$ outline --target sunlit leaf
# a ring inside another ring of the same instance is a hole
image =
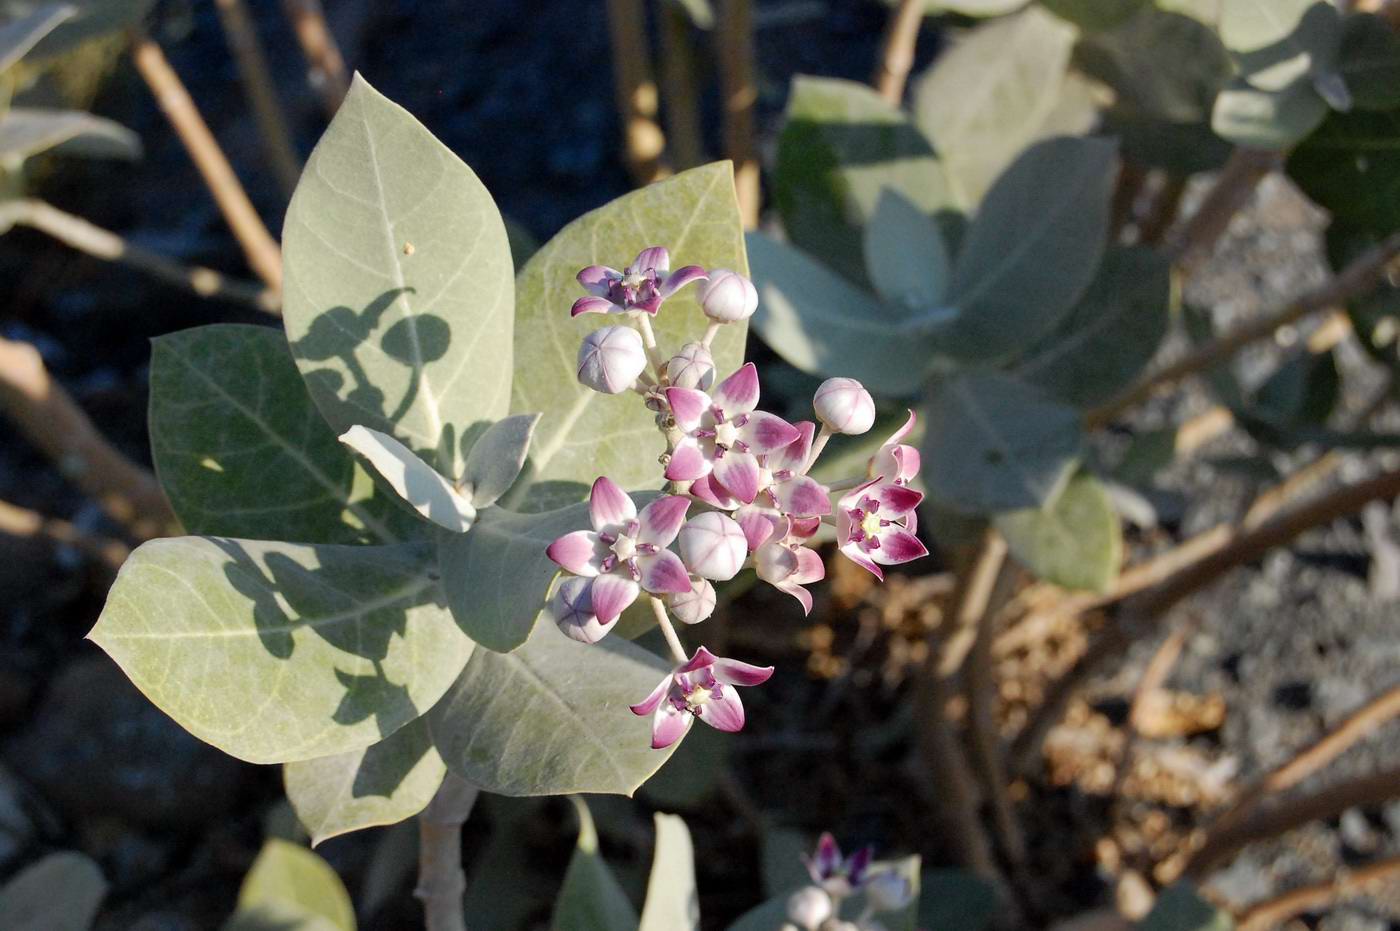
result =
[[[654,817],[656,839],[655,848],[640,925],[640,931],[699,931],[700,913],[695,878],[694,854],[690,833],[684,821],[675,815],[656,813]]]
[[[1304,78],[1279,91],[1259,90],[1239,78],[1231,83],[1218,95],[1212,116],[1212,127],[1216,133],[1238,146],[1272,150],[1284,150],[1304,140],[1328,115],[1328,104],[1314,89],[1311,82]]]
[[[360,456],[400,499],[429,521],[454,533],[461,534],[471,527],[476,517],[476,510],[468,497],[409,449],[391,436],[356,424],[340,436],[340,442]]]
[[[20,60],[41,40],[62,23],[76,14],[76,9],[66,2],[40,5],[0,26],[0,71],[6,70]]]
[[[1084,30],[1093,32],[1111,29],[1128,21],[1144,10],[1152,7],[1152,0],[1040,0],[1041,6]]]
[[[220,323],[160,336],[153,342],[149,420],[153,456],[160,481],[185,529],[193,534],[325,543],[393,542],[417,531],[418,520],[382,493],[376,495],[373,482],[336,438],[310,400],[280,331],[266,327]]]
[[[1114,112],[1178,123],[1196,123],[1208,120],[1214,98],[1233,71],[1228,53],[1213,30],[1189,16],[1151,8],[1116,28],[1086,37],[1075,47],[1074,62],[1092,76],[1108,85],[1115,92]]]
[[[490,506],[508,491],[519,475],[526,460],[533,433],[539,419],[539,414],[516,414],[492,424],[472,445],[465,464],[463,482],[467,485],[472,503],[478,509]]]
[[[1029,0],[926,0],[926,8],[931,13],[949,12],[976,17],[990,17],[1004,15],[1026,5]],[[892,5],[898,0],[886,0]]]
[[[1104,487],[1091,475],[1082,473],[1074,478],[1046,505],[1003,513],[997,516],[994,524],[1006,539],[1011,555],[1037,577],[1067,589],[1086,589],[1103,593],[1111,587],[1122,559],[1121,524]]]
[[[460,475],[462,435],[475,425],[500,419],[508,410],[512,368],[513,264],[503,222],[491,198],[474,173],[412,117],[357,76],[347,97],[310,157],[287,212],[283,243],[285,260],[284,315],[293,354],[317,404],[337,434],[359,424],[387,433],[429,458],[439,472],[454,480]]]
[[[12,108],[0,115],[0,159],[26,159],[50,150],[60,154],[85,157],[135,159],[141,155],[142,149],[139,137],[132,131],[111,120],[78,111],[49,110],[30,108]]]
[[[488,792],[509,795],[552,795],[584,792],[630,794],[666,761],[671,751],[650,750],[650,720],[633,715],[627,706],[645,698],[670,669],[660,658],[614,635],[593,646],[567,639],[553,624],[540,624],[525,645],[509,655],[479,648],[448,695],[428,715],[434,742],[449,768]]]
[[[97,864],[76,851],[51,854],[23,869],[0,888],[0,926],[9,931],[89,931],[107,891],[107,885]]]
[[[356,931],[354,909],[348,893],[335,871],[315,853],[297,844],[274,838],[266,842],[240,888],[237,910],[225,927],[227,931]]]
[[[876,291],[885,301],[916,309],[933,305],[942,299],[949,278],[949,258],[937,223],[909,200],[893,190],[887,190],[881,194],[874,214],[864,232],[864,254],[867,273]]]
[[[660,487],[662,480],[657,458],[666,447],[653,413],[637,402],[599,394],[577,383],[577,350],[586,333],[599,326],[618,324],[618,318],[593,315],[570,319],[572,301],[584,294],[575,278],[579,270],[594,263],[622,267],[648,246],[668,247],[673,268],[691,264],[748,273],[742,231],[730,164],[714,163],[637,190],[570,223],[531,259],[517,280],[516,371],[511,407],[515,413],[542,412],[525,472],[505,500],[510,506],[532,511],[547,510],[583,500],[593,479],[604,474],[628,490]],[[685,343],[701,338],[708,322],[697,304],[694,285],[668,298],[653,324],[663,353],[669,357]],[[712,347],[721,377],[740,366],[747,327],[739,323],[722,328]]]
[[[441,784],[447,769],[432,743],[424,717],[405,725],[383,741],[342,754],[289,763],[284,765],[284,781],[287,797],[314,845],[332,837],[364,828],[396,823],[423,811]]]
[[[46,59],[64,54],[91,40],[110,34],[138,23],[152,7],[154,0],[71,0],[65,5],[73,7],[74,13],[60,22],[38,41],[26,56],[30,59]],[[10,14],[27,14],[37,5],[32,0],[1,0],[0,5],[0,17]]]
[[[456,678],[474,647],[453,621],[420,547],[317,546],[220,538],[184,537],[149,541],[133,553],[120,572],[90,638],[107,651],[149,699],[197,737],[240,759],[262,763],[309,759],[353,750],[378,742],[429,709]]]
[[[1268,91],[1281,91],[1308,73],[1317,74],[1329,69],[1336,59],[1342,31],[1340,12],[1329,0],[1224,0],[1219,28],[1221,39],[1236,57],[1242,76],[1254,87]]]
[[[552,931],[627,931],[638,928],[638,919],[633,906],[599,852],[597,832],[585,801],[578,798],[572,798],[580,823],[578,840],[555,903],[551,925]]]

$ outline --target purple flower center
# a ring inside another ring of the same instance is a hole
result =
[[[627,308],[639,307],[654,301],[659,297],[659,281],[655,270],[650,268],[641,270],[630,267],[625,269],[622,277],[610,280],[608,299],[614,303]]]
[[[624,524],[621,532],[601,532],[598,537],[611,551],[602,561],[601,566],[602,572],[611,572],[624,568],[634,581],[640,580],[641,572],[636,563],[637,557],[654,555],[658,549],[655,544],[640,542],[636,539],[640,529],[640,522],[636,519],[631,519]]]
[[[705,668],[688,673],[677,673],[673,678],[673,683],[668,699],[676,710],[698,715],[699,711],[719,690],[720,684],[709,668]]]

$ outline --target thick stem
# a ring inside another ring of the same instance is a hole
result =
[[[479,793],[478,787],[449,772],[431,803],[419,816],[420,850],[419,878],[414,894],[424,905],[426,931],[466,931],[463,902],[466,885],[461,856],[461,827],[469,816]]]
[[[807,474],[817,461],[833,434],[829,427],[823,424],[814,440],[808,456],[801,470],[801,474]]]
[[[0,204],[0,233],[15,225],[22,225],[42,232],[72,248],[99,259],[127,265],[162,281],[184,288],[201,297],[223,299],[249,305],[274,315],[279,314],[280,300],[275,292],[258,284],[232,279],[217,271],[199,266],[185,266],[128,242],[118,235],[38,200],[20,199]]]
[[[710,348],[714,339],[715,339],[723,325],[722,323],[712,321],[707,327],[706,331],[702,340],[702,344],[706,349]]]
[[[346,66],[338,45],[328,26],[320,0],[284,0],[284,10],[291,23],[308,65],[308,81],[320,95],[328,118],[334,116],[349,89],[349,82]]]
[[[687,662],[689,657],[669,617],[666,607],[660,598],[648,595],[657,623],[665,638],[673,658],[677,664],[683,664]]]
[[[646,33],[646,8],[642,0],[607,0],[607,11],[612,47],[615,99],[623,130],[624,158],[634,183],[643,186],[667,176],[669,172],[662,159],[665,146],[665,137],[658,123],[659,94],[653,75]]]
[[[905,86],[914,63],[916,44],[927,6],[925,0],[900,0],[898,7],[891,14],[884,34],[877,64],[871,83],[883,98],[896,106],[902,101]]]
[[[701,96],[696,80],[696,63],[690,18],[679,2],[664,2],[660,4],[662,48],[661,77],[668,152],[677,169],[682,170],[698,166],[705,161],[698,104]]]
[[[301,166],[267,63],[266,57],[243,0],[215,0],[227,39],[237,64],[248,101],[258,125],[267,157],[286,197],[290,197],[300,176]]]
[[[648,359],[654,369],[655,377],[659,383],[663,377],[664,368],[667,360],[661,357],[656,338],[648,316],[644,313],[636,313],[635,317]]]
[[[754,112],[758,95],[754,71],[755,59],[751,2],[747,0],[719,0],[716,30],[719,58],[719,74],[723,107],[724,153],[734,164],[736,192],[740,207],[741,218],[746,229],[757,227],[760,209],[760,167],[754,144]]]
[[[281,292],[282,270],[280,248],[257,213],[226,157],[183,84],[156,42],[140,29],[133,28],[131,32],[134,64],[156,98],[158,104],[186,148],[243,251],[251,269],[271,288]]]

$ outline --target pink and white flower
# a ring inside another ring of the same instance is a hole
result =
[[[666,374],[669,384],[677,387],[696,389],[707,391],[713,383],[715,372],[713,356],[709,349],[701,342],[692,342],[684,345],[681,349],[666,365]]]
[[[560,581],[546,608],[546,612],[564,634],[574,640],[590,644],[598,642],[610,630],[610,625],[602,623],[593,611],[591,597],[592,580],[583,577],[571,576]]]
[[[652,715],[652,747],[657,750],[670,746],[686,734],[696,718],[721,731],[736,732],[743,729],[745,714],[736,686],[755,686],[767,681],[774,671],[773,666],[761,667],[726,658],[716,657],[702,645],[688,661],[674,668],[646,699],[629,707],[638,716]]]
[[[685,435],[676,445],[667,464],[665,476],[670,481],[692,481],[713,475],[729,493],[743,503],[752,503],[758,492],[761,473],[757,455],[775,452],[799,439],[799,430],[776,415],[755,410],[760,395],[756,366],[747,363],[717,386],[712,395],[700,390],[672,387],[665,391],[677,428]]]
[[[633,387],[649,363],[641,336],[629,326],[609,326],[596,329],[584,337],[579,349],[576,372],[579,383],[603,394],[618,394]]]
[[[576,531],[558,538],[547,549],[548,556],[570,574],[590,579],[589,595],[592,611],[603,626],[610,625],[644,591],[654,594],[680,593],[692,590],[689,576],[679,556],[665,548],[675,539],[686,517],[690,501],[682,496],[667,496],[653,500],[639,514],[632,499],[607,477],[598,478],[592,488],[588,504],[593,531]]]
[[[770,531],[754,552],[754,566],[759,578],[797,599],[804,609],[804,614],[810,614],[813,602],[810,594],[803,586],[822,580],[825,574],[824,564],[818,553],[802,544],[817,530],[818,521],[798,522],[784,515],[776,515],[771,518]]]
[[[691,519],[680,529],[678,543],[684,567],[699,577],[716,581],[726,581],[733,578],[742,568],[748,554],[747,537],[741,526],[730,517],[717,511],[703,512]]]
[[[814,406],[818,419],[833,433],[857,435],[867,432],[873,424],[875,416],[875,407],[872,397],[859,381],[849,378],[837,377],[828,379],[819,386],[814,397]]]
[[[700,285],[698,296],[705,316],[718,323],[727,323],[741,321],[753,315],[758,305],[758,296],[754,285],[748,278],[729,269],[715,269],[709,273],[706,281]]]
[[[692,588],[691,592],[675,593],[666,596],[666,604],[673,616],[684,623],[692,625],[697,624],[709,618],[714,612],[717,602],[717,596],[714,588],[710,581],[700,576],[691,576]]]
[[[916,448],[901,442],[916,426],[916,416],[913,411],[909,411],[909,416],[904,425],[891,435],[869,461],[868,474],[870,478],[881,477],[897,485],[907,485],[918,475],[921,463],[920,454]]]
[[[813,882],[835,897],[846,898],[865,884],[867,871],[873,858],[873,849],[869,846],[862,848],[850,856],[843,858],[840,848],[832,835],[825,831],[819,839],[817,849],[813,856],[803,856],[804,863]]]
[[[836,512],[837,542],[842,554],[883,580],[883,573],[879,566],[900,564],[927,555],[927,550],[914,534],[916,519],[915,509],[924,496],[918,491],[877,478],[858,486],[840,500]]]
[[[696,265],[686,266],[671,273],[669,251],[663,247],[656,246],[642,250],[631,265],[620,271],[608,266],[594,265],[583,268],[576,278],[589,294],[573,303],[571,317],[586,313],[644,313],[654,316],[664,301],[683,286],[706,277],[704,269]]]

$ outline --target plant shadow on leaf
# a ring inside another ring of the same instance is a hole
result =
[[[1324,0],[1319,0],[1306,10],[1293,30],[1272,42],[1253,49],[1235,49],[1235,56],[1241,72],[1247,79],[1278,68],[1280,73],[1306,72],[1329,67],[1339,45],[1341,32],[1337,8]],[[1261,89],[1278,90],[1267,78],[1261,83],[1250,81]],[[1286,69],[1283,67],[1303,56],[1307,58]]]
[[[390,798],[412,771],[427,754],[434,751],[427,727],[408,726],[397,732],[404,737],[393,742],[382,741],[367,748],[355,773],[351,788],[352,798],[378,797]]]

